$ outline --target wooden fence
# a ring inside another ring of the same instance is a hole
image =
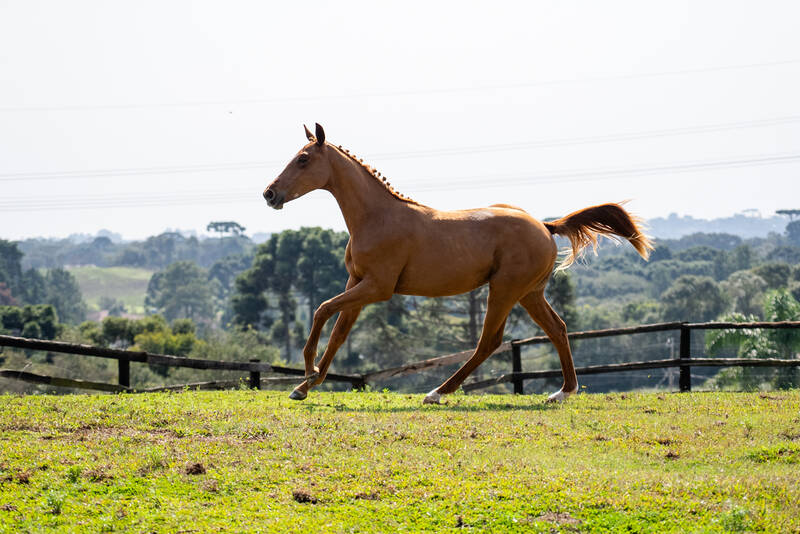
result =
[[[263,383],[282,382],[287,378],[262,378],[260,373],[271,373],[304,377],[304,370],[273,365],[255,360],[242,362],[196,359],[137,351],[114,349],[86,345],[0,335],[0,346],[104,358],[118,360],[118,384],[101,383],[38,375],[21,371],[1,369],[0,376],[35,383],[64,387],[89,389],[105,391],[133,391],[130,386],[130,362],[136,362],[160,366],[215,370],[224,370],[249,372],[248,383],[250,388],[260,388]],[[205,382],[170,386],[148,390],[180,389],[186,387],[205,389],[232,387],[240,382],[234,381]],[[326,378],[335,382],[346,382],[356,388],[364,386],[362,375],[350,375],[329,373]]]
[[[691,391],[691,366],[709,367],[755,366],[759,367],[800,366],[800,359],[753,359],[731,358],[692,358],[690,349],[692,332],[696,330],[727,329],[791,329],[800,328],[800,321],[752,322],[747,323],[717,322],[696,323],[672,322],[599,330],[568,333],[570,340],[588,339],[656,332],[680,331],[679,358],[583,367],[575,368],[578,375],[599,374],[676,367],[680,368],[679,387],[681,391]],[[529,338],[504,342],[495,350],[494,354],[511,352],[512,368],[510,373],[486,380],[464,383],[463,390],[468,392],[503,383],[512,383],[514,393],[522,394],[525,380],[560,377],[561,369],[523,372],[522,368],[521,347],[551,342],[547,336],[538,336]],[[466,361],[474,351],[470,350],[412,363],[402,366],[363,375],[366,382],[401,376]]]
[[[162,366],[215,370],[228,370],[248,372],[248,386],[259,389],[262,385],[293,383],[298,379],[287,377],[261,377],[261,373],[270,373],[300,377],[304,376],[304,369],[276,366],[256,360],[241,362],[206,360],[97,347],[92,346],[0,335],[0,346],[116,359],[118,363],[118,384],[101,383],[39,375],[23,371],[0,369],[0,376],[35,383],[64,387],[120,392],[132,392],[130,385],[130,361]],[[670,331],[679,331],[679,358],[581,367],[575,369],[578,375],[597,374],[678,367],[680,371],[679,384],[680,391],[691,391],[691,367],[756,367],[800,367],[800,359],[692,358],[690,348],[693,331],[718,329],[800,329],[800,321],[756,322],[743,323],[721,322],[694,323],[678,322],[662,323],[621,328],[568,333],[568,337],[573,340]],[[551,342],[545,335],[502,343],[494,353],[511,352],[512,372],[490,379],[463,384],[463,389],[468,392],[503,383],[512,383],[514,393],[522,394],[525,380],[548,378],[561,376],[561,369],[524,372],[522,368],[521,347]],[[438,368],[466,361],[474,351],[469,350],[365,374],[328,374],[326,380],[348,383],[354,388],[362,388],[367,384]],[[234,387],[241,381],[229,380],[175,385],[136,391],[152,391],[188,388],[207,389]]]

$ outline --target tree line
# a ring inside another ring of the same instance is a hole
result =
[[[254,248],[255,244],[246,236],[240,233],[245,229],[233,222],[209,223],[209,229],[219,233],[221,237],[201,239],[193,236],[187,237],[177,232],[167,232],[139,241],[116,243],[106,236],[99,236],[85,242],[77,242],[71,239],[26,239],[17,243],[19,251],[24,254],[24,266],[28,268],[51,268],[72,265],[95,265],[100,267],[123,266],[153,269],[162,269],[177,261],[190,261],[207,268],[224,257],[245,254]]]
[[[88,342],[156,349],[197,355],[208,349],[206,339],[226,340],[231,352],[244,355],[241,343],[268,348],[269,359],[292,363],[301,362],[301,352],[316,306],[342,291],[348,277],[343,261],[348,234],[320,228],[304,228],[272,234],[262,245],[237,248],[227,241],[237,236],[210,240],[221,246],[214,261],[206,264],[181,256],[194,246],[186,237],[174,240],[188,247],[165,247],[158,262],[165,263],[150,279],[145,300],[147,312],[160,327],[152,332],[135,323],[151,319],[126,319],[130,333],[126,338],[97,333],[121,328],[118,317],[110,317],[95,327],[81,321],[82,317],[69,311],[76,298],[76,285],[65,269],[22,269],[23,252],[13,243],[0,241],[0,300],[14,308],[50,304],[59,336]],[[602,245],[597,256],[588,255],[583,262],[552,278],[547,291],[548,298],[572,331],[665,321],[748,320],[800,320],[800,243],[789,226],[785,233],[747,240],[730,234],[695,234],[674,240],[659,240],[650,262],[644,262],[623,246]],[[485,287],[467,294],[438,300],[396,295],[391,300],[366,306],[335,363],[338,370],[362,372],[474,347],[479,336],[486,296]],[[670,334],[654,334],[643,344],[640,337],[574,342],[577,365],[587,365],[669,357]],[[745,341],[734,336],[694,339],[694,354],[781,354],[792,358],[798,349],[797,339],[764,334]],[[719,385],[751,387],[757,382],[783,388],[797,379],[792,376],[749,376],[733,370],[718,374]],[[516,306],[507,324],[506,339],[541,334],[522,309]],[[614,385],[594,385],[595,389],[651,387],[652,376],[631,374],[614,378]],[[532,348],[525,355],[538,368],[557,363],[549,347]],[[36,314],[31,307],[8,321],[5,331],[20,332]],[[508,363],[495,356],[481,371],[506,370]],[[167,242],[172,237],[163,234],[136,244]],[[219,256],[230,245],[235,253]],[[189,318],[191,327],[179,322]]]

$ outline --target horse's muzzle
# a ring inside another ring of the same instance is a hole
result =
[[[273,189],[269,188],[264,191],[263,195],[266,201],[269,206],[275,209],[282,209],[284,202],[285,194],[276,193]]]

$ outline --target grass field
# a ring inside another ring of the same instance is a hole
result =
[[[399,532],[464,530],[478,532],[800,532],[800,392],[582,395],[563,405],[545,405],[541,396],[452,396],[448,406],[421,406],[422,396],[387,393],[312,393],[304,403],[289,402],[285,392],[232,391],[128,395],[0,396],[0,532],[82,531],[179,532]]]
[[[154,271],[130,267],[110,267],[82,266],[68,268],[70,272],[75,276],[85,300],[92,310],[98,310],[100,297],[105,296],[123,301],[130,313],[144,313],[144,300],[148,283]]]

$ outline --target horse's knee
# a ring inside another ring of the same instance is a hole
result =
[[[314,323],[320,323],[324,322],[328,320],[332,314],[329,308],[329,300],[321,304],[314,313],[313,318]]]

